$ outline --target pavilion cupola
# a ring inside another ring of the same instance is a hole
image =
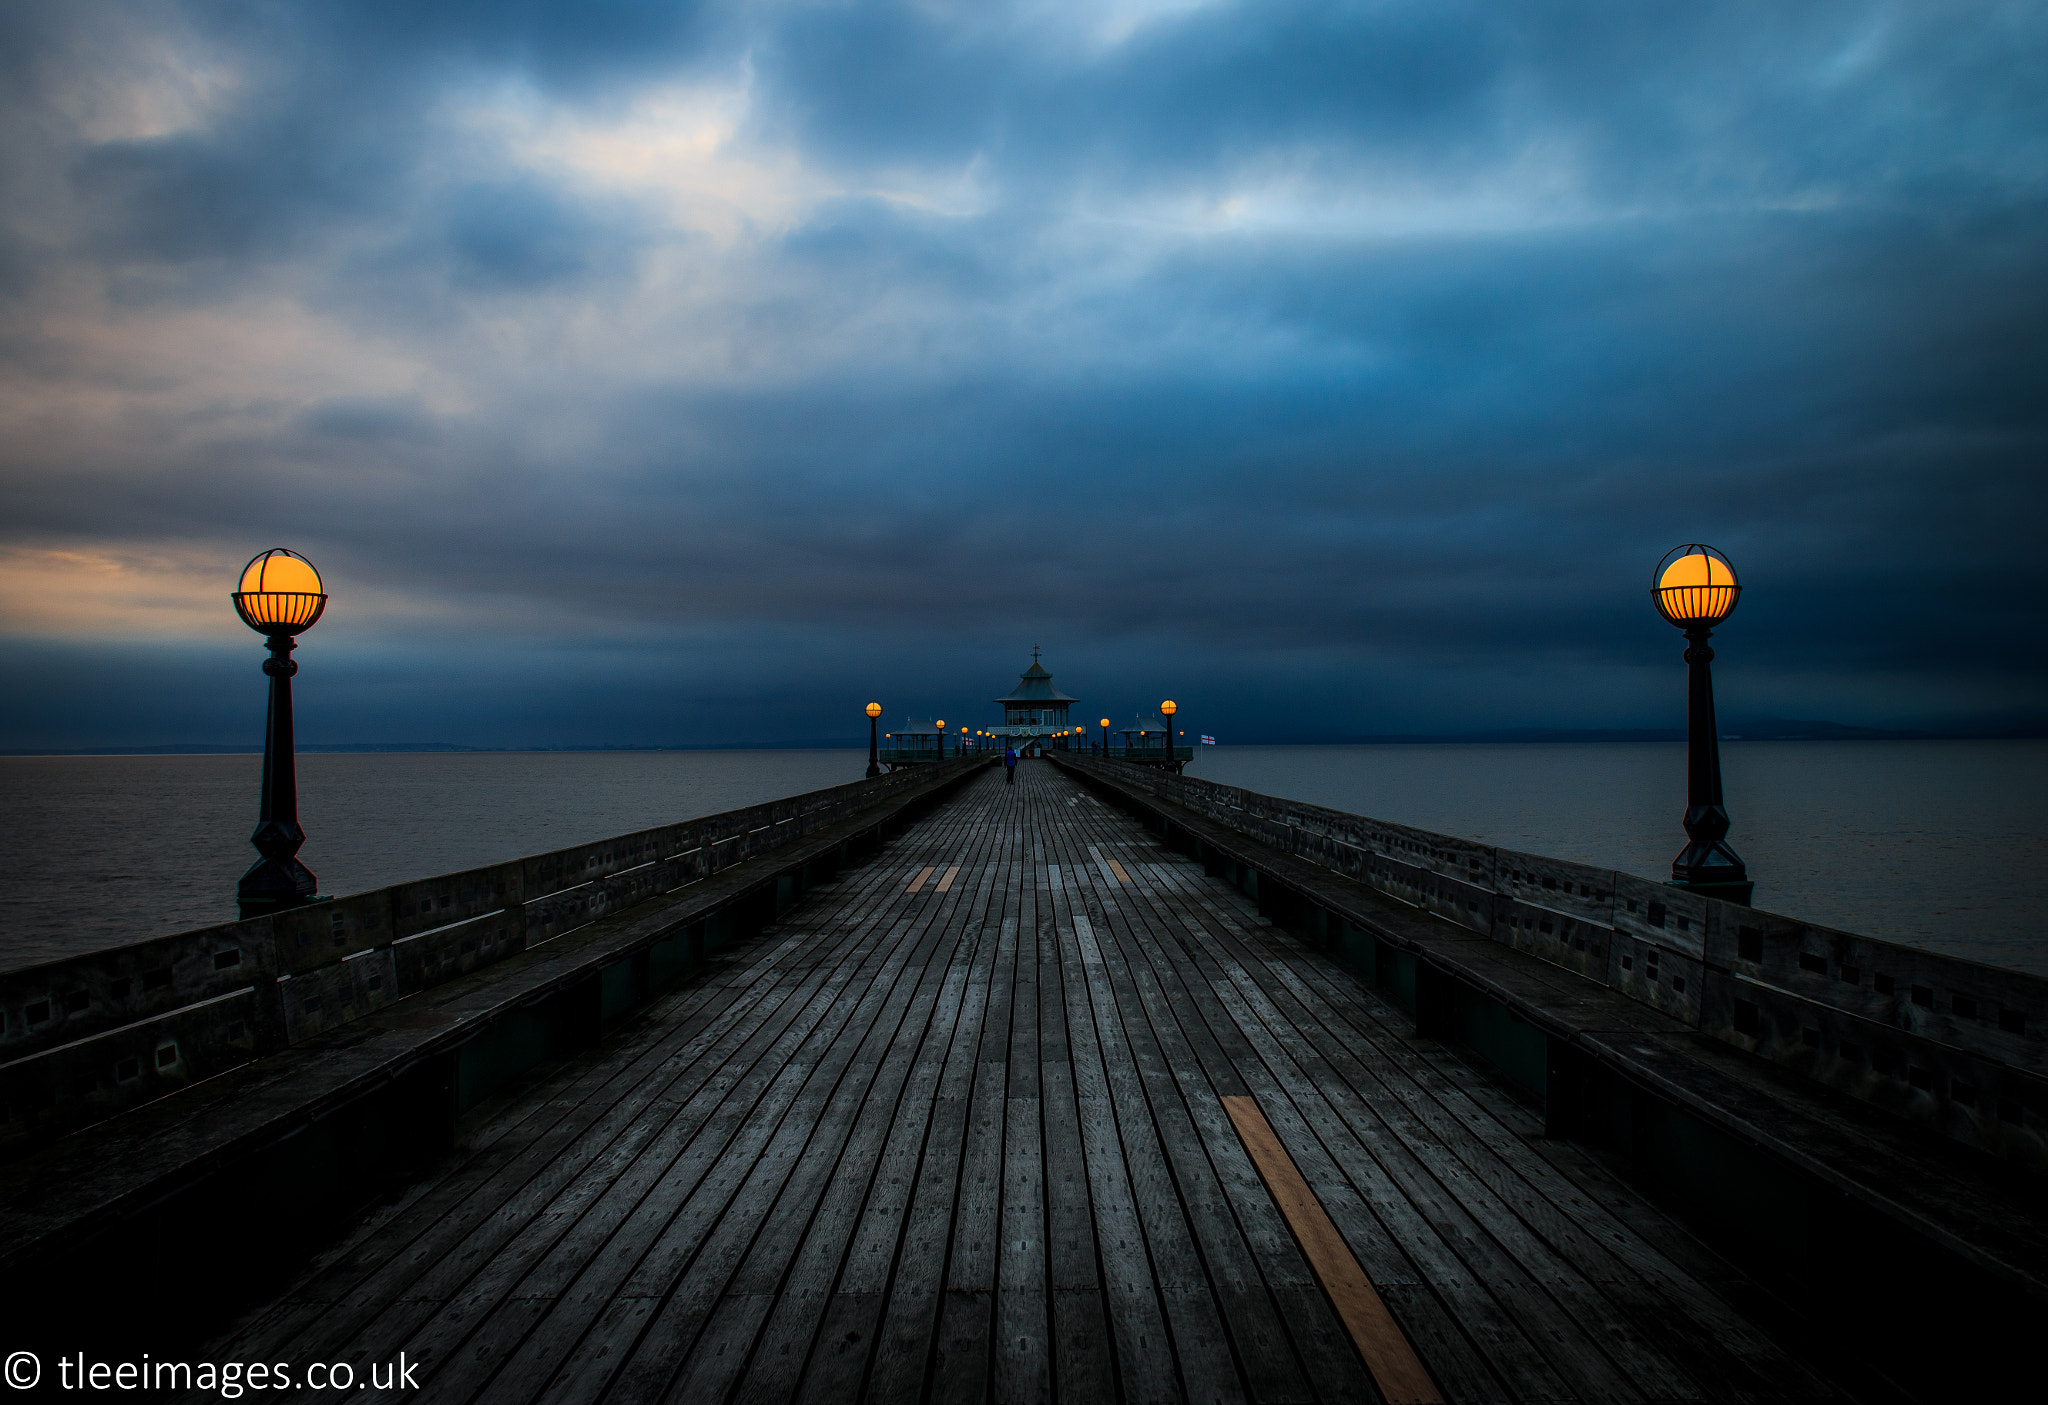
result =
[[[1041,649],[1034,645],[1031,665],[1021,674],[1019,683],[1010,695],[994,699],[1005,708],[1005,726],[1011,728],[1027,728],[1033,731],[1054,731],[1069,727],[1069,709],[1077,700],[1053,687],[1052,676],[1040,663]]]

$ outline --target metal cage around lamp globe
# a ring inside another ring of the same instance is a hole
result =
[[[1742,586],[1726,555],[1704,543],[1686,543],[1665,554],[1653,573],[1651,596],[1660,616],[1683,631],[1688,642],[1684,657],[1688,665],[1687,720],[1687,806],[1683,821],[1687,844],[1673,862],[1671,885],[1748,905],[1755,887],[1742,860],[1725,841],[1731,825],[1723,797],[1716,719],[1710,665],[1716,654],[1709,643],[1714,626],[1725,620],[1739,602]]]
[[[1662,617],[1679,628],[1711,627],[1728,617],[1739,600],[1742,588],[1731,564],[1721,551],[1701,543],[1688,543],[1672,550],[1661,560],[1653,576],[1652,600]]]
[[[262,669],[270,680],[259,823],[250,841],[261,857],[241,878],[237,891],[239,915],[246,919],[299,906],[314,900],[318,879],[295,857],[305,838],[296,813],[295,750],[291,678],[297,673],[294,637],[319,620],[329,599],[318,572],[304,557],[280,547],[257,554],[244,568],[230,597],[239,616],[252,629],[265,636],[270,655]]]
[[[250,628],[266,635],[294,635],[314,625],[329,600],[317,570],[304,557],[280,547],[258,554],[246,565],[231,598],[239,616]]]

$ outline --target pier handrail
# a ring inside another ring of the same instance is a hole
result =
[[[2041,1172],[2048,1165],[2048,979],[1710,898],[1614,870],[1534,855],[1140,766],[1075,754],[1060,761],[1185,808],[1274,849],[1331,870],[1458,926],[1576,973],[1733,1047],[1756,1054],[1969,1145]]]
[[[525,951],[650,897],[675,890],[930,783],[934,774],[986,763],[979,757],[870,779],[464,871],[415,880],[249,920],[218,924],[0,972],[0,1146],[105,1117],[351,1022],[411,995]]]

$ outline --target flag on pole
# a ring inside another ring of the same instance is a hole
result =
[[[1200,736],[1200,742],[1204,745],[1216,745],[1215,737],[1204,734]]]

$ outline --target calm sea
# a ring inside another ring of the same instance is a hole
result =
[[[1733,844],[1758,880],[1757,905],[1821,923],[2048,975],[2048,827],[2037,798],[2048,792],[2048,742],[1724,743]],[[298,759],[307,860],[327,893],[343,894],[520,856],[859,779],[864,750],[310,755]],[[233,918],[233,885],[249,863],[260,757],[0,758],[0,969]],[[1682,841],[1683,749],[1678,743],[1205,748],[1190,774],[1505,846],[1662,878]]]

